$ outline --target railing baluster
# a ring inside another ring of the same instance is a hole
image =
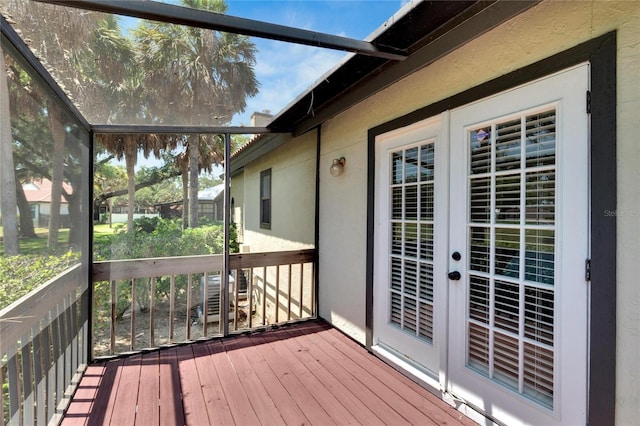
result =
[[[115,344],[116,340],[116,320],[117,290],[117,282],[113,279],[110,286],[111,288],[111,311],[110,315],[111,319],[110,326],[110,342],[111,354],[116,352]]]
[[[279,305],[280,291],[280,264],[276,265],[276,276],[275,297],[275,324],[279,323],[279,309],[280,303]]]
[[[202,305],[203,337],[207,336],[208,312],[208,296],[209,298],[208,291],[208,283],[209,277],[208,272],[205,272],[203,277],[204,285],[201,281],[201,286],[204,286],[201,289],[201,294],[203,294],[203,300],[201,300]],[[220,308],[219,306],[219,318],[222,318]]]
[[[7,404],[9,403],[7,397],[9,395],[5,395],[5,383],[7,379],[5,372],[6,367],[0,363],[0,422],[0,426],[5,426],[7,420],[5,420],[5,414],[9,414],[5,412],[5,399],[7,399]],[[8,382],[6,388],[8,391]]]
[[[135,350],[135,331],[136,309],[136,301],[137,297],[136,292],[136,280],[132,278],[131,283],[131,299],[132,297],[131,306],[131,333],[130,350]]]
[[[46,349],[43,345],[43,335],[42,320],[32,328],[33,342],[33,358],[34,378],[36,401],[36,420],[38,425],[43,425],[47,423],[46,414],[46,382],[44,373],[44,353]]]
[[[267,268],[265,265],[263,268],[263,286],[262,284],[263,290],[262,307],[263,319],[263,325],[267,325],[266,301],[267,297]]]
[[[239,297],[240,275],[240,270],[236,268],[235,273],[235,283],[233,288],[234,300],[234,331],[238,331],[239,308]]]
[[[30,332],[21,338],[21,352],[23,401],[23,424],[34,424],[35,417],[34,410],[33,374],[32,365],[32,337]]]
[[[69,302],[68,297],[63,298],[62,313],[62,321],[61,325],[63,333],[62,345],[64,356],[64,382],[62,386],[62,392],[60,395],[60,401],[64,398],[66,388],[68,383],[71,383],[71,377],[73,376],[71,373],[71,341],[72,337],[70,334],[69,318],[70,314],[69,309]]]
[[[52,326],[53,356],[53,366],[54,370],[53,377],[55,388],[53,395],[55,395],[53,402],[55,412],[57,412],[57,407],[62,398],[64,385],[63,381],[64,375],[64,359],[61,335],[61,306],[59,303],[53,312],[52,312],[55,316]]]
[[[69,319],[71,354],[71,366],[70,373],[72,378],[77,371],[80,364],[79,359],[79,345],[80,343],[78,337],[78,320],[77,297],[73,294],[69,294]],[[72,383],[70,381],[66,383]]]
[[[299,291],[299,318],[300,320],[303,316],[303,285],[304,269],[304,265],[302,262],[300,265],[300,270]]]
[[[52,331],[52,321],[47,317],[47,324],[45,330],[43,330],[43,340],[44,356],[43,369],[46,376],[46,391],[47,395],[46,406],[46,418],[51,419],[55,413],[55,400],[54,396],[55,388],[55,365],[53,361],[52,353],[53,347],[51,335]],[[51,315],[50,311],[47,315]]]
[[[288,266],[289,271],[288,278],[287,300],[287,321],[291,321],[291,309],[292,287],[292,266],[290,263]]]
[[[249,268],[249,275],[247,278],[247,287],[249,306],[249,311],[248,326],[251,330],[252,326],[253,308],[253,268]]]
[[[191,320],[192,298],[192,274],[188,274],[187,289],[187,303],[186,326],[186,339],[191,341]]]
[[[170,275],[170,300],[169,323],[169,343],[173,343],[174,339],[174,328],[175,306],[175,275]]]
[[[315,262],[312,262],[311,265],[311,316],[314,317],[317,315],[316,308],[316,294],[315,273]]]
[[[9,347],[7,351],[7,368],[9,388],[9,424],[22,424],[21,402],[22,396],[21,384],[19,378],[20,377],[18,357],[17,344],[14,344]]]
[[[155,301],[156,281],[156,277],[152,277],[150,285],[150,302],[149,307],[150,311],[149,316],[150,314],[150,343],[151,347],[155,347]]]

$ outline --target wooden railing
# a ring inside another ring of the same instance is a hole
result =
[[[282,252],[233,254],[229,256],[228,315],[224,311],[224,299],[219,289],[225,284],[222,279],[223,255],[215,255],[95,262],[93,270],[94,294],[93,314],[94,318],[94,356],[111,355],[221,335],[227,330],[232,333],[315,316],[315,302],[314,267],[315,249]],[[228,327],[223,327],[226,316],[229,320]]]
[[[0,402],[2,409],[0,425],[40,425],[58,423],[86,365],[88,350],[88,304],[86,276],[82,271],[81,266],[77,265],[0,311],[0,350],[2,387]]]

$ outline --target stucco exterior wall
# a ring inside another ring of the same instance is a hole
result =
[[[253,252],[289,250],[309,248],[314,247],[315,210],[316,132],[310,132],[305,135],[278,148],[257,160],[245,166],[242,189],[244,227],[243,244],[245,250]],[[259,208],[260,192],[260,172],[271,167],[272,220],[271,229],[260,228]],[[239,207],[240,197],[236,198],[237,190],[232,178],[232,195],[235,200],[235,206]]]
[[[617,244],[618,331],[617,342],[617,401],[616,420],[618,424],[636,424],[640,415],[640,405],[637,401],[640,390],[640,380],[636,357],[640,350],[640,290],[637,284],[640,273],[640,192],[637,187],[640,180],[640,10],[639,1],[608,2],[604,1],[547,1],[536,6],[506,23],[467,44],[456,51],[332,119],[323,125],[320,165],[320,234],[319,238],[320,280],[319,306],[321,315],[361,343],[365,343],[365,303],[367,184],[367,133],[368,129],[570,48],[580,43],[614,30],[618,31],[617,96],[618,209],[614,213],[618,221]],[[330,176],[329,169],[332,158],[346,157],[345,173],[337,178]]]

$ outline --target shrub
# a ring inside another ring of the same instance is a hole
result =
[[[5,257],[0,257],[0,277],[2,277],[0,284],[0,309],[4,308],[36,288],[48,281],[77,263],[79,259],[79,253],[69,251],[54,255],[24,255]]]

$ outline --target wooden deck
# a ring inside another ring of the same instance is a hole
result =
[[[338,331],[322,321],[311,321],[275,330],[187,345],[109,361],[89,366],[63,420],[63,425],[214,425],[338,424],[393,425],[470,425],[475,424],[444,402],[375,357]]]

